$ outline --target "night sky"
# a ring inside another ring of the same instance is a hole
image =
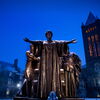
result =
[[[45,33],[47,30],[51,30],[53,33],[53,40],[67,40],[77,39],[77,43],[75,44],[71,44],[69,45],[70,49],[71,52],[75,52],[80,58],[82,61],[82,65],[86,64],[85,63],[84,49],[83,44],[81,28],[82,22],[85,23],[87,19],[89,12],[91,11],[94,15],[99,17],[100,19],[100,0],[53,0],[27,0],[0,0],[0,61],[4,61],[8,62],[13,63],[14,59],[18,58],[19,61],[18,66],[23,69],[25,68],[26,57],[25,53],[29,48],[29,43],[26,43],[22,40],[26,37],[32,40],[45,40]]]

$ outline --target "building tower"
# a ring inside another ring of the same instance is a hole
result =
[[[82,28],[83,41],[84,45],[85,55],[87,67],[94,66],[100,66],[100,19],[96,17],[90,12],[86,22],[84,25],[83,23],[81,28]]]

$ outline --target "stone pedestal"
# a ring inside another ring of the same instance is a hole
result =
[[[60,100],[84,100],[86,99],[80,98],[63,98]]]
[[[12,100],[46,100],[48,99],[44,99],[42,98],[43,99],[38,98],[34,98],[24,97],[16,97]],[[58,99],[61,100],[86,100],[82,98],[60,98],[62,99]]]
[[[14,97],[14,99],[12,100],[42,100],[39,98],[35,98],[23,97]]]

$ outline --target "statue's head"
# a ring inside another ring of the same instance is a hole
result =
[[[52,39],[53,33],[51,31],[47,31],[45,35],[47,39],[47,41],[52,41]]]

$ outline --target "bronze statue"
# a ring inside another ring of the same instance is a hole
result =
[[[32,41],[26,38],[24,40],[27,42],[31,43],[31,47],[30,51],[26,52],[27,57],[27,61],[25,73],[26,82],[25,84],[27,85],[23,85],[23,90],[25,91],[21,93],[25,95],[26,95],[29,97],[47,98],[50,92],[52,91],[56,92],[57,96],[60,97],[75,97],[76,85],[77,87],[78,82],[79,74],[81,70],[80,66],[80,60],[77,55],[73,54],[71,55],[69,51],[68,44],[71,43],[75,43],[76,41],[77,40],[67,41],[53,41],[52,38],[53,35],[51,31],[47,31],[46,34],[47,41]],[[24,89],[25,88],[27,89]]]
[[[25,78],[27,79],[26,82],[26,95],[30,97],[33,96],[31,97],[36,97],[38,93],[38,90],[37,92],[38,89],[34,90],[34,88],[38,87],[37,88],[39,87],[34,85],[36,84],[34,83],[38,84],[38,79],[39,78],[35,79],[36,78],[35,74],[37,70],[38,71],[39,70],[38,65],[40,58],[35,56],[34,54],[35,50],[34,51],[35,46],[33,45],[29,46],[32,47],[29,49],[31,50],[26,52],[27,60],[25,74]]]
[[[78,85],[79,81],[79,74],[81,70],[80,65],[81,67],[81,62],[79,58],[76,54],[72,53],[72,55],[70,52],[70,54],[66,56],[66,54],[62,59],[62,63],[63,75],[64,79],[60,82],[64,84],[60,85],[62,86],[62,95],[65,97],[76,97],[76,89]]]

